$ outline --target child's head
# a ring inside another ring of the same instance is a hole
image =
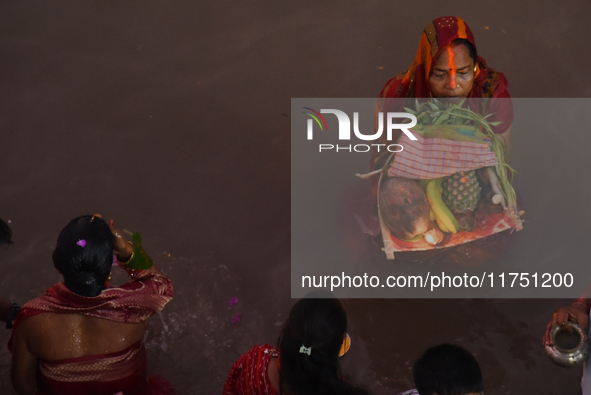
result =
[[[357,390],[349,386],[339,378],[339,353],[346,334],[347,324],[347,319],[345,311],[339,300],[333,297],[318,299],[319,294],[312,293],[306,298],[300,300],[292,308],[288,319],[285,323],[279,340],[280,358],[280,385],[282,391],[294,394],[339,393],[352,393]]]
[[[483,389],[482,377],[478,362],[469,352],[459,346],[448,344],[443,344],[428,349],[420,359],[415,364],[413,369],[415,385],[420,395],[479,395]]]

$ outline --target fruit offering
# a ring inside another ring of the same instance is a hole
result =
[[[361,177],[366,178],[380,173],[378,205],[386,255],[393,260],[393,243],[399,247],[398,251],[428,249],[462,244],[512,227],[518,230],[522,230],[521,212],[517,209],[515,192],[512,186],[510,176],[515,172],[506,161],[508,154],[507,145],[503,137],[495,134],[491,127],[497,124],[463,106],[463,102],[447,103],[435,100],[429,100],[422,103],[416,102],[416,111],[404,108],[417,117],[417,125],[412,131],[421,137],[418,142],[404,141],[410,149],[408,155],[403,151],[380,161],[380,169]],[[473,155],[466,159],[462,155]],[[476,161],[470,158],[484,158]],[[398,241],[389,238],[393,235]]]
[[[383,219],[393,234],[400,239],[405,240],[410,240],[425,233],[428,230],[430,222],[430,206],[424,191],[417,183],[412,180],[400,178],[390,178],[381,186],[379,197],[379,204]]]
[[[471,169],[471,171],[455,173],[448,177],[444,178],[442,185],[443,189],[442,197],[444,201],[454,214],[471,212],[475,209],[479,199],[480,199],[481,187],[478,181],[475,171]]]

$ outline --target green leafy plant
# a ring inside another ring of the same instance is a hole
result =
[[[445,102],[434,99],[420,103],[415,99],[415,111],[405,107],[407,112],[416,116],[417,120],[417,125],[456,125],[471,126],[477,128],[490,139],[490,147],[497,157],[497,164],[495,167],[495,172],[502,187],[502,191],[509,206],[516,208],[516,193],[512,186],[512,182],[513,174],[517,172],[506,162],[509,154],[507,144],[503,136],[496,135],[491,128],[500,124],[502,122],[490,122],[486,119],[494,114],[483,116],[463,106],[465,99],[457,103]],[[511,173],[511,178],[508,177],[507,170]]]

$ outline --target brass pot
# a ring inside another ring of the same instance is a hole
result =
[[[577,366],[587,359],[590,350],[589,341],[587,335],[579,325],[569,320],[568,325],[573,329],[572,334],[557,325],[552,330],[551,334],[552,346],[545,346],[546,351],[551,360],[559,366],[568,367]]]

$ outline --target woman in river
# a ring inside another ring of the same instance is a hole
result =
[[[98,216],[85,215],[74,219],[60,233],[53,255],[54,266],[63,275],[63,281],[50,287],[45,294],[25,304],[21,309],[15,322],[9,346],[12,352],[12,376],[13,386],[19,394],[68,394],[111,395],[121,391],[125,394],[172,394],[170,386],[165,380],[146,377],[146,351],[142,342],[148,318],[162,309],[174,296],[172,284],[155,265],[143,270],[132,269],[139,260],[151,262],[145,253],[134,248],[113,225],[113,220],[108,224]],[[111,289],[108,285],[114,255],[133,280],[128,283]]]
[[[335,394],[367,395],[365,391],[350,385],[339,376],[339,356],[344,354],[348,348],[350,340],[346,332],[347,326],[347,319],[345,311],[339,300],[333,297],[323,299],[305,298],[296,303],[291,310],[289,317],[284,325],[276,348],[266,344],[253,347],[236,361],[229,372],[223,391],[224,395],[265,395],[287,394],[292,395]]]
[[[376,112],[384,114],[391,112],[404,112],[404,107],[415,108],[415,100],[422,101],[433,99],[455,102],[466,99],[464,106],[483,115],[489,115],[488,122],[495,123],[492,127],[493,131],[505,141],[508,155],[511,150],[511,127],[513,120],[513,105],[507,89],[508,83],[504,75],[490,68],[482,57],[478,55],[473,34],[468,25],[458,17],[447,16],[436,19],[427,25],[423,31],[415,57],[409,68],[387,82],[380,92]],[[445,257],[456,263],[472,265],[489,259],[505,248],[508,238],[500,234],[445,250]],[[371,171],[383,168],[391,154],[386,150],[377,148],[372,152]],[[379,231],[379,225],[376,218],[365,220],[365,229],[371,229],[375,236]],[[397,142],[401,132],[395,130],[390,141],[385,132],[379,142],[386,145]],[[482,212],[502,212],[501,206],[483,201]],[[442,250],[433,250],[420,253],[421,259],[441,258]],[[378,177],[372,177],[372,194],[377,197]],[[419,255],[414,251],[411,260],[419,259]],[[396,257],[405,259],[404,252]]]
[[[453,99],[467,98],[474,105],[481,105],[485,107],[472,109],[494,115],[489,119],[503,122],[492,128],[496,133],[502,135],[510,146],[511,125],[513,120],[513,108],[507,88],[508,83],[503,73],[498,72],[489,67],[484,59],[478,55],[473,34],[467,24],[461,18],[448,16],[439,18],[428,24],[424,29],[415,58],[410,68],[388,81],[382,89],[379,96],[380,99],[398,98],[430,98]],[[473,99],[496,99],[490,101]]]

